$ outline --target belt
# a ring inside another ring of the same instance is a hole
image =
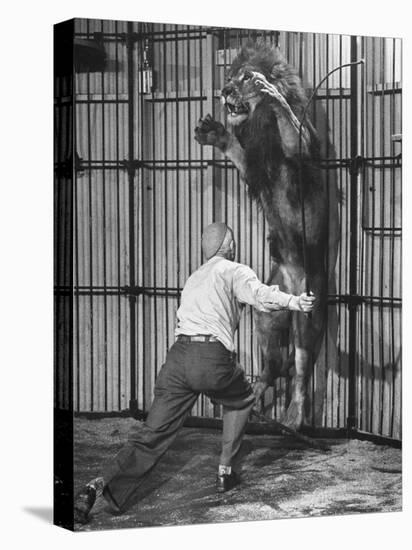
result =
[[[183,334],[177,336],[177,341],[186,342],[219,342],[219,340],[215,337],[211,335],[183,335]]]

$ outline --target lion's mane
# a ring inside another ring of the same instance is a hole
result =
[[[275,99],[265,95],[257,106],[249,119],[234,128],[235,134],[245,151],[246,159],[246,178],[250,195],[261,204],[262,193],[268,195],[279,176],[280,167],[285,164],[291,171],[292,182],[297,183],[298,158],[286,159],[283,151],[273,103]],[[235,76],[241,68],[245,66],[249,69],[264,74],[268,81],[274,84],[286,99],[299,121],[300,120],[307,102],[307,98],[299,77],[294,68],[287,64],[279,50],[260,43],[254,45],[248,44],[244,46],[233,62],[229,72],[229,77]],[[319,144],[313,128],[309,127],[311,139],[310,159],[305,159],[302,165],[303,176],[307,189],[315,180],[314,167],[311,161],[319,157]],[[290,197],[291,203],[297,203],[298,197],[292,193]]]

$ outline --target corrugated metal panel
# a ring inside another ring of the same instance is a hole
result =
[[[74,284],[77,289],[74,307],[74,389],[75,411],[102,411],[121,410],[128,407],[130,395],[130,320],[129,305],[120,289],[129,283],[129,192],[127,174],[121,163],[128,157],[128,145],[127,141],[129,121],[126,43],[122,34],[126,32],[126,22],[84,20],[78,19],[75,25],[76,37],[90,40],[99,37],[107,54],[108,62],[104,71],[77,72],[75,82],[76,120],[76,152],[82,162],[76,173],[74,224],[75,239],[73,256]]]

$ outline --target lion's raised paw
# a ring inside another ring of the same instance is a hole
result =
[[[226,146],[228,133],[222,123],[212,118],[210,113],[203,118],[199,119],[198,125],[195,129],[195,140],[202,145],[210,145],[222,148]]]

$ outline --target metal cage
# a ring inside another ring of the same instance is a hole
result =
[[[74,143],[59,140],[56,155],[56,303],[74,318],[70,358],[61,346],[56,346],[56,404],[67,407],[64,388],[73,385],[73,410],[80,412],[114,412],[130,408],[145,411],[150,405],[155,377],[174,338],[175,315],[184,281],[201,264],[200,237],[204,225],[221,219],[232,226],[237,237],[239,260],[251,266],[263,281],[270,271],[264,215],[250,198],[235,168],[213,149],[202,148],[192,139],[197,120],[208,112],[224,121],[225,115],[219,103],[226,70],[240,47],[248,40],[261,39],[280,48],[289,62],[297,68],[309,92],[333,67],[364,57],[365,68],[337,70],[316,94],[312,116],[322,140],[322,165],[328,186],[338,186],[341,235],[335,282],[329,289],[328,332],[311,379],[312,427],[352,429],[400,441],[401,437],[401,39],[384,38],[75,19],[75,38],[104,51],[105,63],[97,68],[93,56],[84,58],[74,77],[73,101],[64,101],[69,92],[60,77],[56,86],[56,126],[60,136],[73,123]],[[237,334],[238,357],[251,381],[260,373],[261,358],[254,334],[253,316],[247,308]],[[288,381],[280,379],[264,399],[268,418],[279,418],[288,402]],[[219,418],[220,410],[201,397],[191,413],[199,417]],[[73,166],[73,186],[65,185],[66,166]],[[72,379],[66,372],[72,361]]]

